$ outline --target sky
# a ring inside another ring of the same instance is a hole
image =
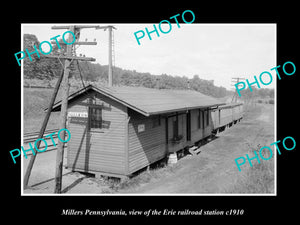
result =
[[[192,79],[194,75],[199,75],[200,79],[213,80],[216,86],[222,86],[228,89],[234,90],[232,84],[231,77],[242,77],[254,82],[254,75],[258,77],[264,71],[269,71],[276,78],[275,71],[270,71],[270,69],[276,66],[276,24],[208,24],[194,23],[190,24],[180,23],[180,29],[176,23],[172,23],[172,28],[170,32],[166,34],[160,32],[156,23],[160,37],[154,32],[151,34],[152,40],[148,38],[145,28],[152,32],[153,28],[153,24],[137,23],[139,24],[87,24],[90,25],[98,25],[102,26],[113,25],[118,29],[114,31],[115,66],[125,69],[134,70],[138,72],[148,72],[154,75],[168,74],[174,76],[185,76]],[[98,43],[96,46],[79,46],[75,52],[83,54],[88,57],[92,57],[96,59],[95,64],[108,65],[108,31],[91,29],[82,29],[80,36],[80,41],[93,41],[95,38]],[[51,38],[57,35],[61,35],[67,30],[54,30],[50,28],[55,25],[65,25],[63,24],[21,24],[22,33],[35,34],[39,41],[50,41]],[[142,30],[145,32],[144,38],[140,39],[140,44],[139,46],[133,33]],[[275,78],[271,84],[263,87],[268,88],[274,88],[276,80]],[[165,22],[161,27],[165,32],[170,28]],[[266,84],[268,79],[264,78]],[[47,48],[43,51],[47,52]]]

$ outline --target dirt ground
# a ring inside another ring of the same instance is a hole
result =
[[[252,170],[248,163],[241,166],[241,172],[239,172],[235,163],[234,159],[243,156],[249,152],[250,148],[257,149],[257,146],[270,146],[274,141],[274,109],[273,105],[268,105],[262,104],[257,106],[253,113],[236,125],[221,133],[212,141],[201,147],[201,152],[197,156],[193,156],[182,158],[174,167],[173,174],[133,190],[125,191],[132,193],[166,193],[170,194],[174,193],[187,194],[214,193],[212,194],[223,193],[232,193],[233,187],[246,172]],[[253,156],[249,154],[249,157]]]
[[[153,177],[145,182],[137,183],[131,186],[127,184],[125,188],[112,189],[111,183],[105,182],[105,180],[89,177],[83,174],[70,172],[70,170],[64,169],[63,176],[63,193],[70,194],[99,194],[104,193],[127,194],[200,194],[234,193],[234,186],[246,173],[250,173],[255,170],[246,163],[240,167],[243,171],[239,172],[235,163],[234,159],[245,155],[252,149],[256,149],[263,146],[268,146],[275,141],[274,134],[274,105],[266,104],[258,104],[247,109],[250,111],[241,122],[220,133],[211,141],[201,147],[201,152],[196,156],[187,156],[179,160],[177,164],[170,166],[168,173],[163,174],[165,176]],[[51,151],[38,155],[32,173],[29,183],[32,187],[24,191],[24,194],[52,194],[54,189],[54,174],[56,151]],[[26,168],[29,160],[24,158],[23,163],[23,171]],[[155,172],[160,173],[159,168]],[[267,162],[262,160],[261,163]],[[274,187],[274,183],[270,185]]]
[[[56,154],[56,150],[37,155],[31,174],[29,181],[29,189],[24,190],[24,194],[34,194],[38,193],[45,194],[53,194],[54,188],[55,164]],[[64,166],[63,168],[62,189],[62,193],[67,194],[96,194],[104,192],[108,187],[99,180],[99,181],[92,177],[76,172],[72,172]],[[27,159],[23,158],[23,173],[24,175],[30,158]],[[67,163],[66,150],[64,153],[64,165]]]

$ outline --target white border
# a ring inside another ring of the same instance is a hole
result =
[[[24,122],[23,124],[24,118],[24,104],[23,106],[24,98],[24,86],[23,88],[24,82],[24,70],[23,63],[21,63],[21,141],[20,146],[23,146],[24,141],[23,136],[24,138]],[[24,161],[22,154],[21,155],[21,193],[22,197],[24,195],[23,190],[23,179],[24,175],[23,170],[23,159]],[[21,24],[21,49],[25,49],[23,47],[23,24]]]

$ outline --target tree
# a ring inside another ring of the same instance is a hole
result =
[[[199,75],[195,74],[192,79],[185,77],[177,76],[173,76],[165,74],[157,75],[153,75],[149,73],[143,73],[132,70],[128,70],[117,67],[113,67],[113,82],[115,85],[138,86],[142,86],[150,88],[169,89],[191,89],[213,97],[223,97],[231,93],[223,87],[216,87],[212,81],[201,79]],[[41,54],[40,59],[36,54],[33,53],[31,62],[28,57],[24,58],[24,74],[25,78],[35,78],[44,80],[46,79],[50,80],[56,77],[62,69],[63,60],[59,61],[58,59],[45,57]],[[73,78],[80,79],[79,68],[81,73],[83,80],[95,82],[107,83],[108,77],[108,65],[100,65],[99,63],[83,62],[79,62],[79,67],[75,61],[71,65]],[[31,34],[24,34],[24,49],[28,49],[29,53],[35,51],[34,44],[38,49],[40,43],[35,35]],[[64,54],[66,50],[66,45],[61,44],[61,49],[59,49],[55,41],[53,41],[51,54],[56,55]],[[249,97],[251,93],[244,94]]]
[[[269,92],[269,96],[270,98],[274,98],[274,89],[270,89]]]
[[[35,74],[38,72],[38,68],[36,62],[36,58],[38,58],[39,57],[35,54],[33,54],[32,56],[31,54],[32,62],[26,54],[26,56],[23,60],[24,76],[26,78],[35,78]],[[24,48],[23,51],[26,52],[25,50],[26,48],[29,52],[33,52],[34,50],[34,45],[37,46],[39,46],[39,42],[36,36],[32,34],[24,34],[23,39]]]
[[[23,59],[24,67],[24,77],[27,78],[35,78],[45,80],[43,79],[48,79],[48,80],[52,79],[58,75],[60,70],[62,69],[62,67],[58,60],[56,59],[44,57],[43,53],[39,53],[40,57],[35,53],[31,55],[32,60],[29,59],[28,55]],[[25,48],[30,53],[35,51],[34,45],[38,50],[40,43],[35,35],[31,34],[24,34],[23,39],[24,47],[23,51],[26,52]],[[52,53],[50,54],[57,54],[57,50],[56,44],[52,44]]]
[[[125,85],[126,86],[130,86],[131,85],[131,81],[130,77],[131,75],[127,72],[123,72],[123,73],[120,78],[121,78],[121,84]]]

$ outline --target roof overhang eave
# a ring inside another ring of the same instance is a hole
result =
[[[226,103],[218,103],[216,104],[203,106],[187,107],[180,108],[176,109],[165,110],[161,111],[149,112],[149,116],[154,115],[164,114],[169,113],[182,111],[186,111],[190,110],[197,109],[209,108],[217,106],[217,107],[221,105],[226,105]]]

